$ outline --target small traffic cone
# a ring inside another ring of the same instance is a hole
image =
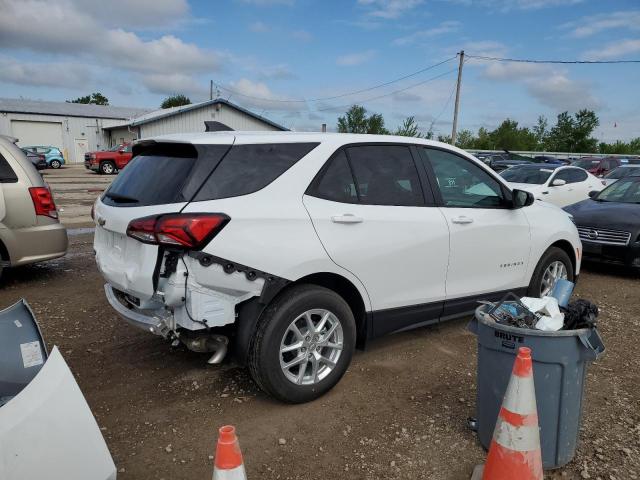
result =
[[[526,480],[543,480],[543,471],[532,363],[531,350],[525,347],[520,347],[514,365],[512,373],[498,417],[487,459],[482,472],[482,480],[507,480],[511,479]],[[481,466],[475,469],[472,479],[480,478]]]
[[[242,455],[237,437],[233,426],[224,426],[219,429],[219,436],[216,451],[213,475],[213,480],[247,480]]]

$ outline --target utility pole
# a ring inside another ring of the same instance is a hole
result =
[[[464,50],[459,52],[459,64],[457,82],[455,102],[453,122],[451,138],[451,144],[455,145],[457,137],[457,129],[459,106],[460,96],[460,92],[462,77],[462,72],[464,61]]]
[[[210,80],[210,100],[213,100],[213,80]]]

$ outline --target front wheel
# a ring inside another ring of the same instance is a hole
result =
[[[563,279],[574,282],[574,271],[572,262],[567,253],[563,250],[557,247],[550,247],[544,254],[537,265],[528,288],[527,295],[531,297],[541,297],[549,295],[558,280]]]
[[[318,398],[335,386],[349,366],[355,347],[356,334],[355,321],[351,309],[341,296],[326,288],[313,285],[299,285],[293,287],[275,300],[262,314],[250,347],[248,364],[251,375],[259,386],[268,394],[282,401],[290,403],[302,403]]]
[[[58,160],[52,160],[50,163],[51,168],[55,169],[59,169],[61,166],[61,162]]]
[[[100,173],[105,174],[114,174],[116,169],[114,164],[113,163],[109,161],[104,161],[106,162],[101,162],[99,168]]]

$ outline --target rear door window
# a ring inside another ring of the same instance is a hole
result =
[[[219,199],[240,196],[255,192],[267,186],[315,148],[319,143],[272,143],[268,144],[234,145],[206,180],[193,200],[200,201]]]
[[[356,182],[356,187],[361,204],[397,206],[425,206],[425,201],[417,169],[410,150],[408,146],[384,145],[367,145],[367,146],[348,147],[347,152]]]
[[[331,160],[315,186],[311,190],[310,194],[314,196],[328,200],[345,203],[358,203],[358,198],[354,180],[348,162],[346,154],[344,150],[340,150]]]

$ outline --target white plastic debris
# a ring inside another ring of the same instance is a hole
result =
[[[560,311],[557,299],[549,296],[546,296],[541,298],[525,297],[521,298],[521,302],[532,312],[541,314],[542,316],[535,325],[535,328],[544,331],[556,331],[561,329],[564,324],[564,314]]]
[[[80,389],[58,349],[54,347],[41,370],[25,388],[0,408],[0,479],[116,480],[116,468],[100,430]]]

